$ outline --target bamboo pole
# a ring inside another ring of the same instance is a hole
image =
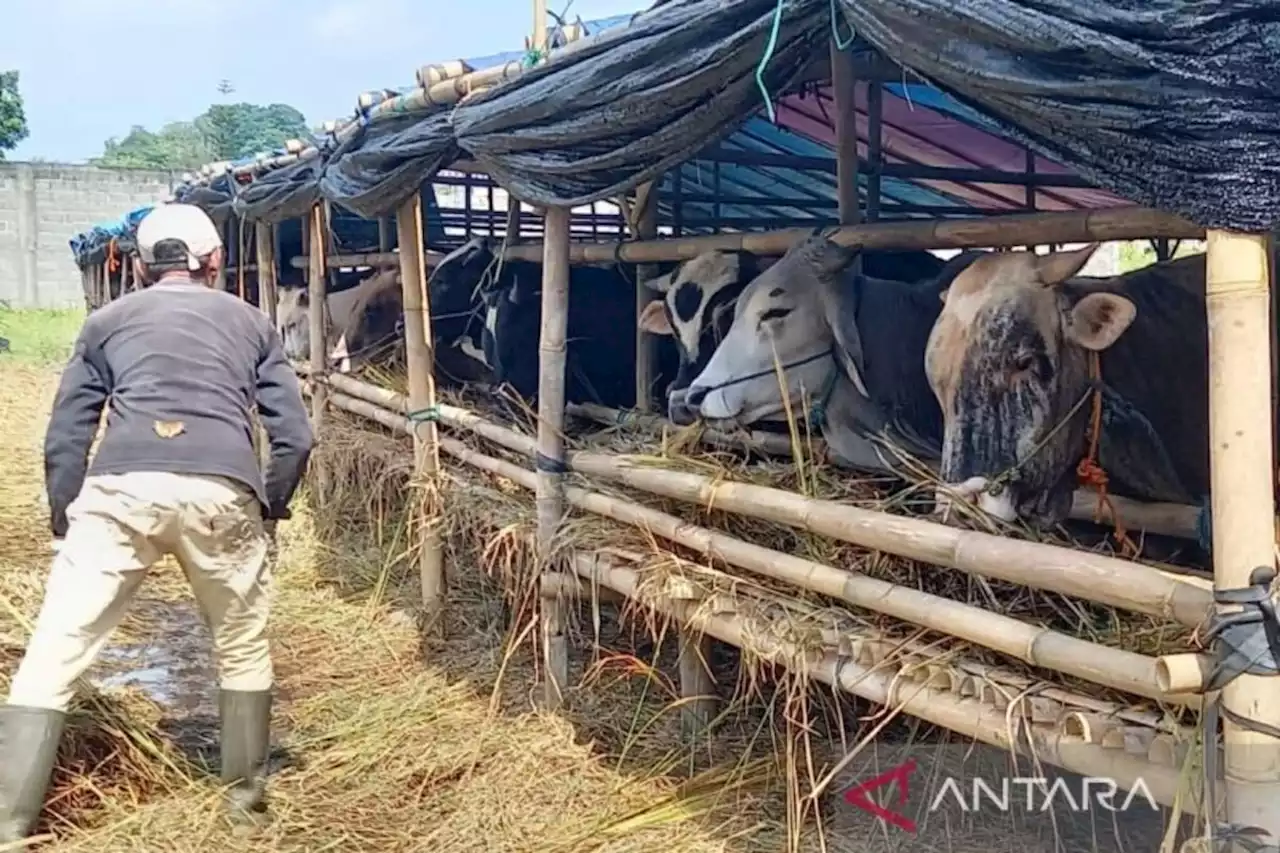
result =
[[[960,698],[917,677],[904,677],[904,672],[863,665],[832,652],[809,662],[805,675],[876,704],[901,710],[913,716],[1026,757],[1041,760],[1086,777],[1108,778],[1127,791],[1142,783],[1159,803],[1196,816],[1200,807],[1199,791],[1186,785],[1179,768],[1155,764],[1148,759],[1090,743],[1077,736],[1065,735],[1056,727],[1036,726],[978,700]],[[652,602],[652,608],[680,621],[697,623],[702,630],[722,641],[740,648],[749,646],[741,616],[697,613],[696,605],[679,601]],[[579,555],[572,561],[577,574],[608,587],[629,598],[639,597],[639,576],[635,571],[623,568],[604,555]],[[801,657],[798,649],[784,640],[776,640],[779,650],[790,657]]]
[[[641,412],[649,412],[653,406],[652,397],[657,343],[654,336],[642,329],[637,321],[635,332],[635,409]],[[643,185],[637,189],[633,223],[629,222],[633,230],[633,236],[639,240],[653,240],[657,237],[658,214],[658,194],[663,180],[659,177],[652,182]],[[653,265],[638,265],[636,269],[635,296],[637,320],[653,296],[644,283],[656,277],[659,271]]]
[[[322,206],[317,202],[311,208],[309,225],[303,231],[310,234],[311,262],[308,278],[309,304],[309,365],[310,377],[323,378],[327,371],[327,326],[328,322],[324,228]],[[327,390],[323,385],[318,385],[312,399],[312,433],[321,441]],[[328,491],[328,479],[326,469],[321,460],[321,464],[313,464],[315,488],[312,497],[317,504],[324,504]]]
[[[1108,495],[1108,503],[1102,503],[1096,490],[1083,488],[1075,490],[1069,518],[1114,526],[1116,516],[1122,519],[1128,530],[1198,540],[1201,507],[1169,503],[1145,502],[1114,495]],[[794,457],[794,450],[788,435],[760,431],[724,432],[703,426],[697,433],[698,441],[707,446],[788,458]],[[629,426],[664,434],[668,431],[684,431],[692,428],[677,425],[658,415],[644,414],[597,405],[569,403],[567,413],[607,426]],[[812,439],[809,444],[813,459],[826,459],[827,447],[823,439]],[[1196,578],[1191,582],[1200,583],[1202,579]]]
[[[398,251],[364,253],[342,253],[330,255],[327,260],[327,265],[332,268],[366,267],[387,268],[400,266]],[[296,269],[309,268],[309,257],[306,253],[290,258],[290,266]],[[435,267],[445,254],[434,251],[427,251],[424,256],[427,268]]]
[[[537,452],[538,467],[536,496],[539,561],[543,574],[552,572],[559,530],[563,516],[563,483],[566,337],[569,295],[569,269],[570,209],[550,208],[545,214],[542,280]],[[547,669],[546,699],[549,709],[560,707],[568,680],[568,643],[561,597],[541,599],[544,655]]]
[[[858,185],[858,159],[855,94],[856,80],[852,54],[839,48],[837,38],[833,36],[830,42],[830,60],[833,95],[835,110],[835,129],[837,172],[837,196],[840,225],[855,225],[861,220]]]
[[[667,498],[715,508],[789,526],[876,550],[1038,589],[1047,590],[1135,612],[1165,617],[1187,626],[1199,626],[1211,609],[1211,591],[1149,566],[1052,545],[1008,539],[1003,537],[797,495],[783,490],[630,463],[625,457],[577,451],[567,454],[568,468]],[[532,457],[536,452],[533,440],[454,406],[440,406],[440,417],[445,424],[466,429],[509,449]],[[326,379],[336,388],[402,413],[406,404],[403,396],[342,375]]]
[[[422,536],[419,560],[424,630],[436,637],[443,633],[443,614],[445,583],[442,543],[437,522],[439,478],[438,431],[433,412],[436,404],[433,343],[430,319],[430,300],[423,263],[424,243],[420,193],[415,193],[398,208],[396,218],[402,287],[410,409],[414,413],[425,413],[425,418],[414,422],[415,478],[421,491],[417,509],[416,523]]]
[[[1090,211],[1053,212],[964,219],[871,223],[834,229],[832,239],[842,245],[860,245],[866,248],[925,249],[999,247],[1058,242],[1097,242],[1146,238],[1150,236],[1203,239],[1205,229],[1171,214],[1146,208],[1128,207]],[[648,263],[687,260],[709,250],[740,250],[767,256],[778,256],[812,233],[810,228],[794,228],[767,232],[735,233],[640,242],[608,242],[576,243],[571,247],[569,261],[574,264]],[[507,259],[538,260],[542,248],[533,242],[505,250]]]
[[[873,611],[990,648],[1032,665],[1048,668],[1126,692],[1174,704],[1198,706],[1204,682],[1180,684],[1179,694],[1171,694],[1160,685],[1158,659],[1104,647],[957,601],[786,554],[689,523],[682,519],[633,502],[569,486],[564,496],[574,506],[630,524],[692,550],[746,570]],[[441,437],[441,448],[467,463],[532,489],[536,488],[536,475],[516,465],[478,453],[456,439]],[[341,375],[329,380],[336,389],[358,391],[368,406],[381,408],[385,415],[373,418],[403,430],[404,416],[400,396]],[[452,424],[455,414],[443,406],[441,418]],[[365,406],[355,413],[370,416]],[[494,433],[505,428],[490,425]],[[343,393],[344,400],[359,398]],[[489,439],[495,436],[476,430]]]
[[[278,303],[277,282],[275,226],[263,221],[258,221],[254,224],[258,283],[259,306],[267,315],[273,328],[277,325],[277,307]]]
[[[1257,569],[1273,573],[1276,562],[1273,483],[1270,303],[1267,236],[1209,230],[1206,251],[1206,306],[1209,331],[1211,487],[1215,587],[1217,591],[1244,589],[1259,581],[1252,577]],[[1269,833],[1272,846],[1280,840],[1280,740],[1238,724],[1237,720],[1252,720],[1274,729],[1280,726],[1280,683],[1263,675],[1242,674],[1224,686],[1222,693],[1227,821],[1235,825],[1259,827]],[[1224,613],[1239,609],[1229,604],[1220,608]]]

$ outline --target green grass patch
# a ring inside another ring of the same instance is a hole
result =
[[[8,352],[0,352],[0,366],[9,359],[29,363],[53,363],[65,361],[68,357],[85,316],[84,309],[11,309],[0,307],[0,337],[8,340]]]

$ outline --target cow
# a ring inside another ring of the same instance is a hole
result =
[[[978,253],[965,253],[946,261],[929,256],[937,265],[936,275],[914,283],[873,276],[857,268],[858,249],[842,247],[821,234],[814,234],[797,244],[747,286],[737,300],[730,327],[703,370],[693,380],[684,399],[709,423],[729,422],[740,427],[785,414],[788,407],[798,415],[807,399],[836,462],[856,469],[893,472],[899,468],[875,443],[876,434],[889,438],[902,449],[926,461],[936,459],[941,448],[942,418],[924,372],[925,343],[941,308],[940,294],[956,275],[974,261]],[[893,255],[881,262],[869,251],[863,265],[896,277]],[[918,266],[904,264],[904,276],[927,272],[934,264],[921,258]],[[782,373],[787,391],[784,400],[778,374]]]
[[[1009,522],[1019,517],[1037,527],[1054,526],[1068,514],[1079,463],[1086,454],[1095,392],[1102,407],[1096,461],[1108,477],[1108,489],[1119,495],[1153,501],[1196,503],[1209,490],[1208,410],[1208,346],[1203,255],[1165,261],[1109,279],[1075,278],[1098,247],[1038,255],[1027,252],[992,254],[978,260],[953,280],[927,344],[925,370],[945,420],[940,477],[950,487],[977,497],[980,508]]]
[[[736,301],[748,284],[772,264],[774,259],[760,257],[741,251],[712,250],[687,261],[669,273],[646,282],[647,287],[663,294],[663,298],[650,301],[639,318],[640,327],[651,334],[672,337],[677,348],[680,364],[676,377],[667,390],[667,415],[676,424],[687,425],[696,420],[696,409],[687,404],[686,393],[693,378],[703,371],[733,322]],[[869,251],[862,254],[863,271],[869,276],[908,282],[933,280],[946,263],[927,251]]]
[[[403,292],[399,270],[387,269],[366,278],[356,286],[327,294],[326,301],[330,313],[328,351],[330,365],[344,371],[365,361],[402,352],[403,340]],[[476,357],[479,328],[470,303],[449,298],[432,287],[430,304],[437,379],[447,384],[489,380],[492,376],[481,360]],[[290,284],[279,287],[277,320],[287,358],[304,361],[310,357],[309,318],[310,306],[307,288]]]
[[[525,402],[534,403],[538,392],[542,265],[524,260],[499,260],[490,239],[478,236],[439,262],[433,278],[433,294],[438,290],[456,300],[461,293],[476,295],[482,308],[481,352],[497,383],[507,383]],[[633,283],[616,268],[573,267],[570,271],[566,348],[566,400],[573,402],[592,402],[611,407],[626,408],[634,404],[636,351],[633,330],[637,325]],[[669,356],[658,361],[659,382],[675,372]]]

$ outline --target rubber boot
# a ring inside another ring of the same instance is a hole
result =
[[[269,748],[272,691],[250,692],[223,690],[219,694],[220,709],[221,783],[232,786],[225,791],[229,819],[236,828],[250,828],[267,823],[265,792],[265,766]]]
[[[49,785],[66,717],[65,712],[14,705],[0,706],[0,845],[17,842],[29,837],[38,820]]]

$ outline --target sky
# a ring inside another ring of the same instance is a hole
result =
[[[312,126],[353,113],[360,91],[413,85],[416,68],[426,64],[521,49],[533,25],[530,0],[153,0],[6,0],[5,26],[0,27],[0,70],[18,69],[30,134],[6,159],[76,163],[101,154],[105,139],[124,137],[135,124],[154,130],[169,122],[193,119],[215,102],[287,103],[302,111]],[[588,20],[637,11],[651,4],[646,0],[547,0],[551,11]],[[236,88],[229,96],[220,95],[217,86],[225,78]]]

